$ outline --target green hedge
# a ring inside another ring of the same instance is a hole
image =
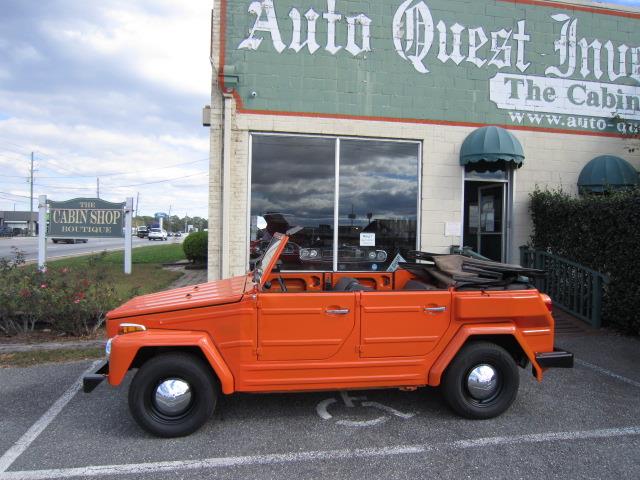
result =
[[[617,192],[602,196],[590,195],[575,197],[560,191],[536,191],[531,194],[531,211],[534,228],[531,246],[568,258],[610,276],[610,284],[606,287],[603,308],[603,323],[630,333],[640,334],[640,189],[630,191]]]
[[[188,235],[186,239],[183,242],[183,248],[186,258],[193,262],[204,263],[207,261],[208,253],[208,232],[196,232]]]

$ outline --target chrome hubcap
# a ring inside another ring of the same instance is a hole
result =
[[[190,407],[192,395],[189,384],[183,380],[175,378],[171,378],[164,381],[156,387],[153,397],[155,406],[160,413],[170,416],[177,416],[185,412]]]
[[[470,395],[476,400],[480,401],[487,400],[495,394],[498,388],[498,375],[495,369],[491,365],[483,364],[477,366],[471,370],[467,378],[467,388]]]

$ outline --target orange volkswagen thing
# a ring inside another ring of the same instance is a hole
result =
[[[84,391],[91,392],[105,377],[110,385],[119,386],[129,370],[138,369],[129,388],[129,406],[133,417],[143,429],[162,437],[184,436],[195,431],[213,415],[219,394],[390,388],[411,389],[426,386],[441,386],[446,401],[455,412],[467,418],[484,419],[500,415],[514,402],[519,386],[519,368],[531,364],[534,375],[540,382],[547,367],[573,367],[573,354],[554,349],[554,326],[550,298],[528,285],[525,276],[540,273],[514,266],[451,255],[432,255],[416,252],[417,262],[400,264],[395,272],[278,272],[277,263],[290,235],[276,234],[252,273],[243,276],[137,297],[107,314],[107,363],[96,372],[84,378]]]

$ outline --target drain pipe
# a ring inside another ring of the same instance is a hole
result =
[[[230,219],[231,161],[231,139],[232,117],[232,105],[233,95],[230,93],[223,93],[224,110],[223,129],[223,141],[222,174],[221,223],[221,239],[220,262],[220,278],[222,279],[230,277],[229,259],[230,255]]]

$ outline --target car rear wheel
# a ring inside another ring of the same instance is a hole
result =
[[[183,353],[169,353],[152,358],[141,367],[132,381],[129,391],[129,407],[134,420],[145,430],[155,435],[168,438],[186,436],[199,429],[213,414],[217,400],[217,384],[209,367],[198,357]]]
[[[517,366],[514,360],[508,352],[500,346],[487,342],[474,342],[464,346],[451,363],[444,374],[442,385],[442,390],[446,401],[455,412],[464,417],[472,419],[486,419],[496,417],[508,409],[516,398],[519,387],[519,374]]]

